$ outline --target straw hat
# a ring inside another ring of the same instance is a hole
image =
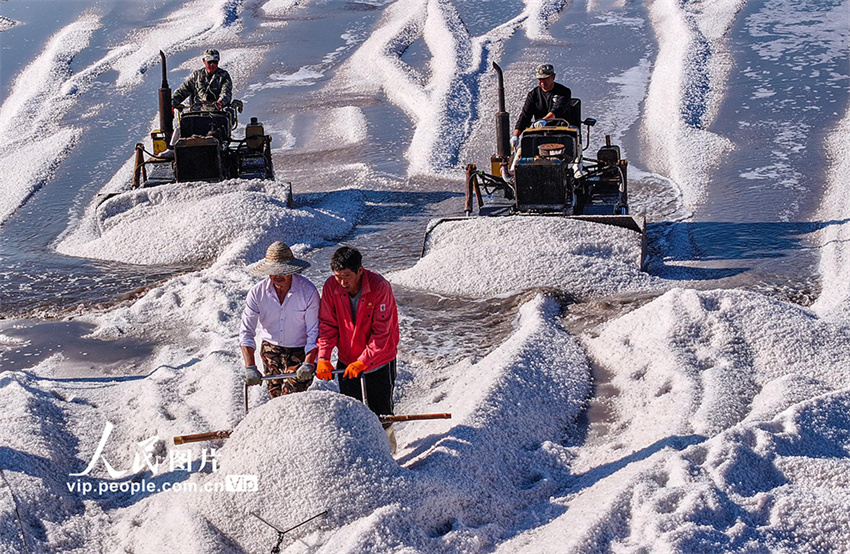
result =
[[[268,247],[265,258],[249,266],[250,273],[254,275],[287,275],[300,273],[311,265],[309,262],[295,258],[290,248],[285,244],[280,241],[276,241]]]

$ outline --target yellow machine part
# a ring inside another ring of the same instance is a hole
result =
[[[163,152],[167,149],[167,143],[165,133],[158,129],[156,129],[151,133],[151,137],[153,146],[153,154],[158,155]]]
[[[497,177],[501,176],[501,163],[506,160],[498,156],[492,156],[490,160],[491,165],[490,170],[490,174]]]

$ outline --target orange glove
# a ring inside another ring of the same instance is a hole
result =
[[[368,367],[364,363],[358,360],[347,366],[345,371],[343,377],[350,379],[355,379],[359,377]]]
[[[332,363],[328,360],[321,359],[317,361],[316,377],[323,380],[332,380],[334,367]]]

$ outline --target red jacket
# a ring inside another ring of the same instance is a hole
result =
[[[333,348],[338,347],[338,359],[347,365],[358,359],[370,369],[380,367],[396,358],[399,339],[399,331],[397,307],[390,283],[380,275],[372,271],[364,269],[361,285],[361,296],[358,307],[356,323],[352,321],[350,300],[347,292],[336,281],[333,276],[327,279],[323,288],[319,312],[319,320],[318,357],[329,359]]]

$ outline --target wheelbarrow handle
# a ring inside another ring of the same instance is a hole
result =
[[[368,405],[365,376],[381,368],[378,367],[362,372],[359,377],[361,386],[362,401],[367,407]],[[286,379],[289,378],[295,378],[298,374],[293,372],[294,373],[285,373],[281,374],[265,375],[261,377],[262,381]],[[244,388],[245,410],[246,414],[248,411],[248,384],[246,383]],[[333,375],[340,375],[345,373],[346,369],[331,370]]]
[[[263,375],[260,379],[264,381],[269,380],[276,380],[290,378],[294,378],[298,375],[294,372],[290,373],[286,373],[269,375]],[[345,373],[345,369],[336,369],[331,371],[333,375],[340,375]],[[381,367],[377,367],[369,370],[367,370],[361,373],[361,377],[368,374],[374,372]]]
[[[276,380],[290,378],[295,378],[297,375],[297,373],[293,372],[292,373],[288,373],[268,375],[264,375],[260,378],[264,381],[269,380]],[[340,369],[338,370],[333,370],[331,374],[337,375],[345,373],[345,369]]]

